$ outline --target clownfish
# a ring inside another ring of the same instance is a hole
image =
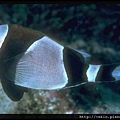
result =
[[[109,65],[95,64],[94,65],[91,61],[91,55],[87,53],[80,50],[77,50],[67,46],[64,46],[60,44],[59,43],[48,36],[38,31],[20,26],[16,25],[12,25],[4,24],[5,25],[0,25],[0,78],[2,86],[5,92],[11,100],[15,101],[19,101],[23,96],[24,92],[28,92],[28,88],[40,90],[51,90],[64,89],[81,85],[82,84],[90,82],[98,82],[105,79],[106,80],[112,79],[114,81],[120,80],[120,66],[117,64],[111,65],[109,68]],[[104,74],[104,69],[108,71],[108,72]]]

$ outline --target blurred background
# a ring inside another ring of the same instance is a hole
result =
[[[0,24],[15,24],[34,29],[40,31],[57,40],[62,44],[70,46],[76,49],[79,49],[87,52],[99,59],[103,63],[111,63],[120,62],[120,4],[0,4]],[[79,114],[89,114],[93,113],[98,114],[111,114],[120,113],[120,94],[119,96],[120,90],[120,82],[116,82],[114,83],[87,84],[79,87],[74,88],[70,89],[55,91],[46,91],[38,90],[40,91],[30,89],[28,93],[24,94],[24,97],[18,102],[14,102],[9,99],[4,92],[1,85],[0,83],[0,107],[1,105],[0,113],[20,113],[29,114],[27,113],[34,114]]]

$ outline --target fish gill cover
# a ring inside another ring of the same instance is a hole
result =
[[[30,28],[38,30],[60,41],[61,42],[73,47],[77,49],[81,49],[89,53],[97,58],[102,63],[107,63],[105,64],[120,62],[120,29],[120,22],[119,24],[120,18],[120,4],[73,4],[75,5],[69,4],[4,4],[0,6],[0,24],[16,24]],[[74,88],[60,91],[42,91],[30,90],[28,94],[24,95],[24,97],[13,109],[9,111],[1,111],[1,113],[50,113],[54,114],[59,113],[69,114],[78,113],[120,113],[120,103],[119,105],[120,97],[119,95],[120,91],[120,82],[116,82],[113,83],[89,84]],[[0,99],[3,103],[3,108],[6,103],[5,97],[1,94]]]

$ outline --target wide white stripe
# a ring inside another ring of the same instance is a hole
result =
[[[6,36],[7,36],[8,30],[8,25],[7,24],[3,25],[0,25],[0,49],[4,41]]]
[[[112,75],[116,80],[120,80],[120,66],[117,67],[113,70]]]
[[[97,75],[98,72],[101,66],[102,65],[92,65],[90,64],[88,69],[86,73],[87,74],[88,82],[95,82]]]
[[[60,45],[56,42],[46,36],[42,38],[33,43],[27,50],[23,56],[19,61],[16,68],[15,84],[25,87],[36,89],[41,89],[48,90],[59,89],[65,87],[65,86],[68,82],[68,78],[66,73],[63,61],[63,51],[64,47]],[[23,62],[26,61],[28,62]]]

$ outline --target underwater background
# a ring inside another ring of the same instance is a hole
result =
[[[96,57],[103,63],[111,63],[120,62],[120,4],[80,4],[75,4],[0,4],[0,24],[16,24],[33,29],[38,30],[57,40],[62,44],[71,46],[71,47],[85,51],[92,55]],[[95,113],[96,114],[103,114],[101,113],[111,114],[120,113],[120,82],[116,82],[114,83],[88,84],[80,86],[75,88],[57,91],[48,91],[38,90],[40,91],[30,89],[28,93],[25,93],[21,101],[17,102],[11,101],[6,95],[2,89],[1,83],[0,86],[0,107],[1,105],[0,113],[6,113],[43,114],[87,114]]]

